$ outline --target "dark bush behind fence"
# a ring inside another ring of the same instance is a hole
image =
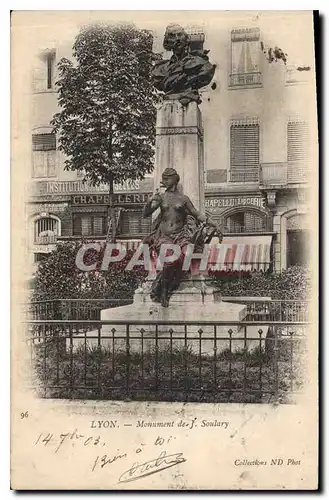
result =
[[[26,320],[33,367],[36,373],[41,396],[55,398],[180,401],[225,402],[282,402],[292,402],[295,394],[301,390],[303,383],[302,369],[306,350],[306,334],[310,333],[309,322],[305,319],[271,320],[267,314],[266,319],[237,322],[188,322],[172,321],[160,325],[153,321],[138,322],[79,320]],[[227,330],[227,335],[217,336],[218,328]],[[251,338],[247,331],[251,326],[257,333]],[[203,346],[207,343],[210,347],[205,356]],[[254,341],[254,349],[248,349],[249,341]],[[239,338],[234,332],[239,327]],[[284,309],[281,305],[279,309],[280,315]],[[164,325],[167,333],[163,333]]]
[[[101,310],[130,304],[134,301],[130,299],[55,299],[53,300],[32,301],[24,305],[25,312],[28,319],[39,320],[99,320]],[[245,297],[228,298],[227,300],[246,304],[246,320],[250,321],[254,320],[277,321],[307,321],[309,316],[309,305],[310,301],[304,300],[264,300],[258,299],[245,301]]]

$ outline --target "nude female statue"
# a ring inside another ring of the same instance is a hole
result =
[[[222,234],[216,222],[202,214],[195,208],[188,196],[181,194],[177,188],[177,185],[180,179],[178,174],[175,169],[167,168],[162,175],[162,186],[166,188],[163,194],[156,193],[145,205],[143,211],[143,217],[149,217],[158,209],[160,209],[160,213],[155,225],[155,229],[143,242],[150,244],[158,256],[162,244],[172,244],[179,245],[181,249],[181,257],[173,263],[165,263],[162,271],[158,273],[151,290],[151,299],[157,302],[161,302],[162,307],[168,307],[171,294],[177,289],[184,274],[182,267],[186,249],[189,243],[194,243],[198,249],[197,251],[201,251],[203,244],[209,241],[216,234],[221,242]]]

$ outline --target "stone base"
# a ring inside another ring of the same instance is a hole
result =
[[[201,291],[199,287],[183,286],[171,297],[169,308],[164,308],[160,304],[152,302],[145,290],[138,290],[135,294],[134,303],[130,305],[102,310],[100,320],[129,322],[129,338],[130,352],[144,352],[155,350],[157,345],[159,350],[180,349],[187,347],[197,354],[213,356],[215,347],[217,354],[228,349],[234,352],[244,349],[251,350],[260,346],[258,330],[262,330],[263,347],[265,347],[265,339],[267,332],[267,327],[252,326],[242,327],[238,325],[245,318],[246,312],[246,306],[242,304],[215,301],[215,296],[211,287]],[[115,339],[115,350],[126,350],[127,324],[102,326],[100,343],[102,347],[112,350],[113,346],[113,335]],[[95,348],[98,344],[98,338],[88,338],[97,336],[97,332],[87,332],[87,346]],[[197,324],[201,321],[212,322],[221,321],[236,322],[237,324],[221,326]],[[73,339],[73,349],[84,345],[84,336]],[[186,322],[196,323],[192,325],[178,325],[174,322]],[[143,324],[143,321],[155,321],[156,325]],[[138,325],[133,323],[138,321]]]

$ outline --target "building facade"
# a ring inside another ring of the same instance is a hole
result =
[[[211,61],[217,64],[214,84],[202,90],[203,141],[205,169],[205,209],[223,225],[225,235],[240,242],[266,242],[271,247],[266,267],[278,271],[294,264],[306,264],[310,225],[309,218],[310,174],[317,171],[316,158],[314,60],[313,43],[300,54],[295,47],[303,33],[311,34],[308,17],[302,15],[296,20],[280,14],[281,27],[268,18],[256,19],[251,13],[233,21],[224,15],[221,30],[216,26],[188,27],[194,44],[200,47],[209,48]],[[72,40],[65,44],[44,43],[36,57],[32,85],[31,180],[27,210],[31,259],[35,265],[55,248],[57,241],[83,238],[104,239],[107,233],[107,209],[108,193],[106,185],[96,188],[88,185],[77,173],[64,170],[64,157],[57,149],[58,144],[50,124],[53,115],[58,109],[55,85],[56,75],[56,63],[63,57],[70,58]],[[117,213],[118,237],[133,249],[150,229],[150,222],[141,217],[142,206],[154,190],[153,176],[142,181],[126,183],[115,188]],[[288,55],[287,65],[281,60],[269,62],[269,47],[280,46]],[[155,50],[161,49],[162,32],[156,31]],[[311,40],[311,35],[304,38]]]

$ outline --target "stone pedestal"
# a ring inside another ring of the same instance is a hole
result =
[[[156,149],[154,181],[155,188],[160,186],[162,172],[167,168],[175,168],[180,176],[180,184],[177,186],[187,195],[198,210],[204,211],[204,172],[203,149],[203,133],[201,112],[198,106],[195,102],[191,102],[187,106],[183,106],[176,100],[164,100],[157,112],[156,135]]]
[[[125,306],[103,310],[101,314],[101,320],[113,321],[113,325],[103,325],[101,332],[100,345],[109,350],[113,350],[113,336],[115,351],[126,350],[127,327],[125,322],[129,322],[129,344],[131,353],[136,353],[154,351],[157,345],[159,350],[180,349],[186,347],[196,354],[204,356],[213,356],[215,347],[217,355],[226,349],[235,352],[245,349],[249,351],[259,347],[258,330],[262,328],[264,340],[267,333],[267,327],[252,326],[242,327],[239,323],[246,318],[246,305],[227,302],[219,302],[211,287],[201,288],[185,283],[172,295],[169,308],[163,308],[160,304],[154,303],[150,299],[146,284],[144,288],[136,291],[133,304]],[[97,331],[86,333],[88,347],[98,347]],[[77,337],[73,339],[73,348],[83,347],[85,342],[83,334],[81,338]],[[220,321],[235,322],[235,324],[222,326],[211,324]],[[157,324],[149,325],[143,322],[153,321]],[[123,321],[121,325],[114,322]],[[209,324],[199,324],[205,321]],[[182,321],[182,325],[175,324]]]

